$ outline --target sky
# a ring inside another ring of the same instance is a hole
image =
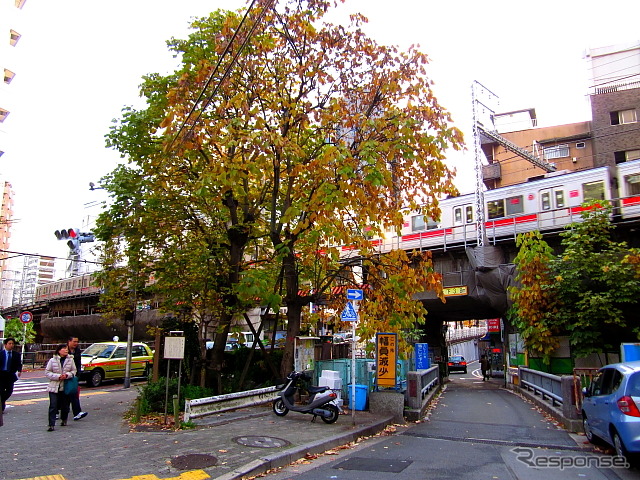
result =
[[[14,185],[14,224],[10,249],[18,252],[65,257],[69,249],[52,234],[57,228],[83,228],[100,212],[95,205],[107,198],[104,190],[89,191],[89,182],[97,183],[121,161],[118,153],[105,147],[104,136],[125,105],[143,106],[137,90],[143,75],[153,72],[170,74],[179,64],[168,52],[165,41],[172,37],[187,38],[190,18],[203,16],[218,8],[235,10],[247,4],[241,0],[85,0],[78,2],[55,0],[27,0],[23,10],[19,60],[11,87],[15,109],[4,123],[10,142],[0,162],[0,175]],[[440,104],[451,112],[455,125],[464,132],[469,151],[449,158],[450,166],[459,170],[457,185],[463,194],[474,191],[471,86],[477,80],[500,97],[497,112],[535,107],[540,127],[590,120],[588,97],[589,71],[584,56],[586,49],[638,40],[637,20],[640,9],[636,0],[619,0],[614,8],[603,8],[601,1],[541,0],[536,2],[487,0],[481,2],[469,0],[349,0],[332,13],[332,22],[344,22],[348,13],[361,12],[370,19],[364,31],[379,43],[401,46],[417,45],[432,59],[427,71]]]

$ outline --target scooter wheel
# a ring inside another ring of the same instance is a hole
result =
[[[273,402],[273,409],[274,413],[278,416],[286,416],[289,411],[289,410],[285,405],[282,399],[278,399]]]
[[[322,420],[327,424],[331,424],[337,421],[337,420],[339,416],[339,412],[338,408],[334,405],[329,404],[331,405],[326,405],[322,408],[332,413],[329,417],[321,416]]]

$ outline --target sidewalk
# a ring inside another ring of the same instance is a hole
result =
[[[2,451],[0,458],[0,478],[10,480],[44,477],[53,480],[117,480],[126,479],[151,480],[156,478],[190,480],[213,478],[229,480],[261,473],[271,468],[285,465],[310,453],[319,453],[381,431],[392,419],[374,415],[368,412],[356,412],[354,427],[351,414],[341,416],[335,424],[327,425],[319,419],[312,424],[312,416],[291,412],[285,417],[277,417],[272,413],[270,405],[249,408],[199,419],[197,428],[191,430],[131,432],[122,417],[137,395],[137,388],[102,391],[81,389],[81,400],[84,410],[90,413],[84,420],[70,422],[66,427],[56,426],[56,432],[46,432],[48,398],[25,401],[14,395],[7,403],[14,408],[7,408],[0,432]]]

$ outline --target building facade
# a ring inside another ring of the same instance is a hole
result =
[[[614,165],[633,160],[640,159],[640,125],[638,121],[640,114],[640,40],[629,44],[609,46],[592,49],[586,55],[591,64],[592,82],[590,97],[593,125],[593,136],[596,166]]]
[[[591,126],[591,122],[582,122],[564,125],[536,128],[536,118],[535,109],[525,109],[523,110],[495,115],[495,123],[501,138],[525,150],[539,161],[552,164],[557,172],[577,171],[594,167]],[[493,138],[482,137],[481,142],[482,149],[489,163],[483,167],[483,180],[487,188],[492,189],[521,183],[547,175],[553,175],[507,147]]]

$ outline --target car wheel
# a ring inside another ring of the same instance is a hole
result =
[[[324,409],[329,411],[330,412],[330,416],[326,417],[325,416],[321,416],[323,422],[327,424],[331,424],[336,422],[338,418],[339,414],[339,410],[338,409],[335,405],[329,404],[323,407]]]
[[[273,409],[274,413],[278,416],[286,416],[289,411],[289,410],[285,405],[282,399],[276,399],[273,403]]]
[[[612,434],[612,438],[614,449],[615,447],[616,455],[625,458],[629,464],[634,465],[636,464],[635,457],[632,457],[628,452],[618,432],[614,430]]]
[[[96,369],[92,371],[88,381],[88,384],[93,387],[97,387],[101,385],[104,378],[104,375],[101,369]]]

